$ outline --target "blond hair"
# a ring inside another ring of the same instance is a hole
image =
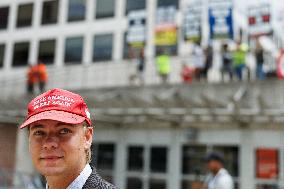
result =
[[[92,158],[92,156],[91,145],[90,148],[89,148],[85,151],[86,153],[86,163],[90,163]],[[87,132],[87,129],[86,128],[92,127],[94,126],[90,125],[85,121],[83,123],[84,132]]]

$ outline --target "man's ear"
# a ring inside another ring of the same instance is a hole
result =
[[[92,143],[93,133],[93,127],[86,127],[85,130],[85,134],[86,144],[85,148],[86,146],[86,149],[90,148]]]

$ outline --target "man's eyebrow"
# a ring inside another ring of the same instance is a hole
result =
[[[44,128],[44,126],[39,124],[33,126],[32,127],[31,125],[30,130],[41,129],[39,128]]]
[[[62,126],[74,127],[74,125],[66,123],[60,122],[58,122],[55,126],[56,128]]]

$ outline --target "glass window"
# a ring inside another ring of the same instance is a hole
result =
[[[55,51],[56,46],[56,42],[54,38],[53,40],[44,40],[40,41],[39,46],[38,59],[45,63],[46,64],[50,64],[54,63]]]
[[[273,184],[258,184],[256,188],[257,189],[279,189],[279,187],[277,185]]]
[[[8,24],[9,11],[9,7],[1,7],[0,10],[0,29],[6,29]]]
[[[199,189],[203,188],[204,184],[203,183],[200,179],[201,178],[196,178],[196,180],[188,181],[190,180],[183,180],[182,183],[182,188],[180,189]]]
[[[113,41],[113,35],[111,34],[104,34],[102,35],[95,35],[93,45],[93,59],[94,63],[96,61],[110,60],[112,59]]]
[[[124,42],[123,46],[124,44],[123,53],[123,58],[125,59],[129,59],[133,58],[138,57],[140,52],[141,52],[141,47],[132,47],[127,41],[127,32],[125,32],[124,35],[124,39],[123,44]]]
[[[115,152],[115,148],[114,144],[99,144],[97,150],[97,167],[98,169],[107,170],[112,170],[114,167]]]
[[[158,7],[167,6],[175,6],[177,9],[179,5],[179,0],[158,0]]]
[[[19,42],[14,44],[13,61],[12,65],[15,66],[21,66],[28,65],[29,48],[29,42]]]
[[[133,171],[142,171],[144,166],[144,161],[143,163],[144,157],[144,151],[143,147],[129,147],[128,150],[128,170]]]
[[[41,23],[42,25],[47,24],[52,24],[57,23],[58,15],[58,0],[54,0],[52,1],[47,1],[43,3],[42,18]]]
[[[137,10],[146,9],[146,1],[144,0],[127,0],[126,7],[126,16],[130,11]]]
[[[3,67],[4,61],[5,49],[5,45],[4,44],[0,44],[0,67]]]
[[[65,63],[81,63],[82,59],[83,51],[83,37],[74,37],[70,38],[67,38],[65,44]]]
[[[163,180],[151,179],[149,182],[149,189],[166,189],[166,184],[165,180]]]
[[[80,21],[85,19],[86,9],[86,0],[69,0],[68,18],[69,23],[70,22],[75,21]]]
[[[151,148],[150,163],[150,168],[151,172],[160,172],[165,173],[167,170],[167,148],[165,147],[153,147]]]
[[[32,25],[33,9],[33,5],[34,4],[31,3],[27,4],[19,5],[18,9],[17,20],[17,25],[15,26],[20,27],[27,27]]]
[[[127,189],[141,189],[143,188],[143,184],[141,179],[139,178],[128,178],[127,181]]]
[[[221,152],[223,155],[224,153],[224,158],[225,162],[224,166],[233,177],[238,177],[239,175],[239,151],[238,147],[232,146],[217,146],[213,148],[215,149],[214,150]]]
[[[182,152],[182,173],[185,174],[190,174],[198,176],[201,174],[206,174],[206,167],[203,160],[206,155],[206,146],[184,146]]]
[[[96,3],[96,13],[95,17],[98,19],[101,18],[114,17],[115,7],[115,0],[97,0]]]

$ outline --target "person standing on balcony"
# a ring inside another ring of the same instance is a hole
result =
[[[204,188],[207,189],[234,189],[233,177],[232,179],[232,177],[224,167],[224,158],[222,154],[218,152],[212,152],[208,154],[205,159],[207,163],[207,167],[210,172],[210,173],[207,177]]]
[[[156,60],[156,67],[159,75],[161,79],[163,84],[167,83],[168,82],[168,78],[171,70],[170,63],[170,59],[169,55],[164,52],[163,50],[159,50],[158,53],[158,57],[157,55],[155,62]]]
[[[37,79],[36,67],[32,65],[29,65],[27,73],[27,93],[31,95],[35,94],[34,93],[34,87],[37,82],[38,78]]]
[[[199,81],[201,81],[201,79],[204,74],[203,75],[205,68],[205,61],[204,54],[203,50],[200,45],[200,41],[196,41],[193,46],[192,54],[192,64],[194,65],[195,71],[195,78]]]
[[[228,48],[228,44],[223,44],[222,49],[222,71],[221,69],[222,75],[222,80],[225,81],[225,74],[228,74],[229,76],[230,81],[234,80],[233,79],[233,71],[232,58],[232,54],[229,50]]]
[[[59,89],[52,89],[34,98],[28,105],[27,115],[25,121],[20,125],[20,129],[28,129],[29,149],[33,163],[37,171],[43,175],[47,182],[46,189],[118,189],[117,187],[107,182],[100,177],[95,168],[90,167],[91,155],[91,146],[94,132],[88,107],[81,96],[70,91]]]
[[[43,62],[39,61],[38,60],[37,68],[37,72],[39,85],[39,89],[42,94],[45,90],[46,85],[48,78],[47,70],[45,64]]]
[[[145,63],[144,48],[142,48],[139,52],[138,59],[137,70],[137,74],[139,79],[140,85],[144,85],[144,77]]]
[[[262,80],[266,79],[265,78],[265,74],[263,70],[264,58],[264,51],[258,39],[256,43],[256,48],[254,54],[255,52],[256,66],[256,73],[257,79]]]
[[[235,63],[233,63],[236,75],[240,82],[241,81],[243,80],[243,71],[245,67],[246,69],[246,49],[245,44],[238,43],[240,44],[237,45],[237,49],[233,52],[233,62]]]

